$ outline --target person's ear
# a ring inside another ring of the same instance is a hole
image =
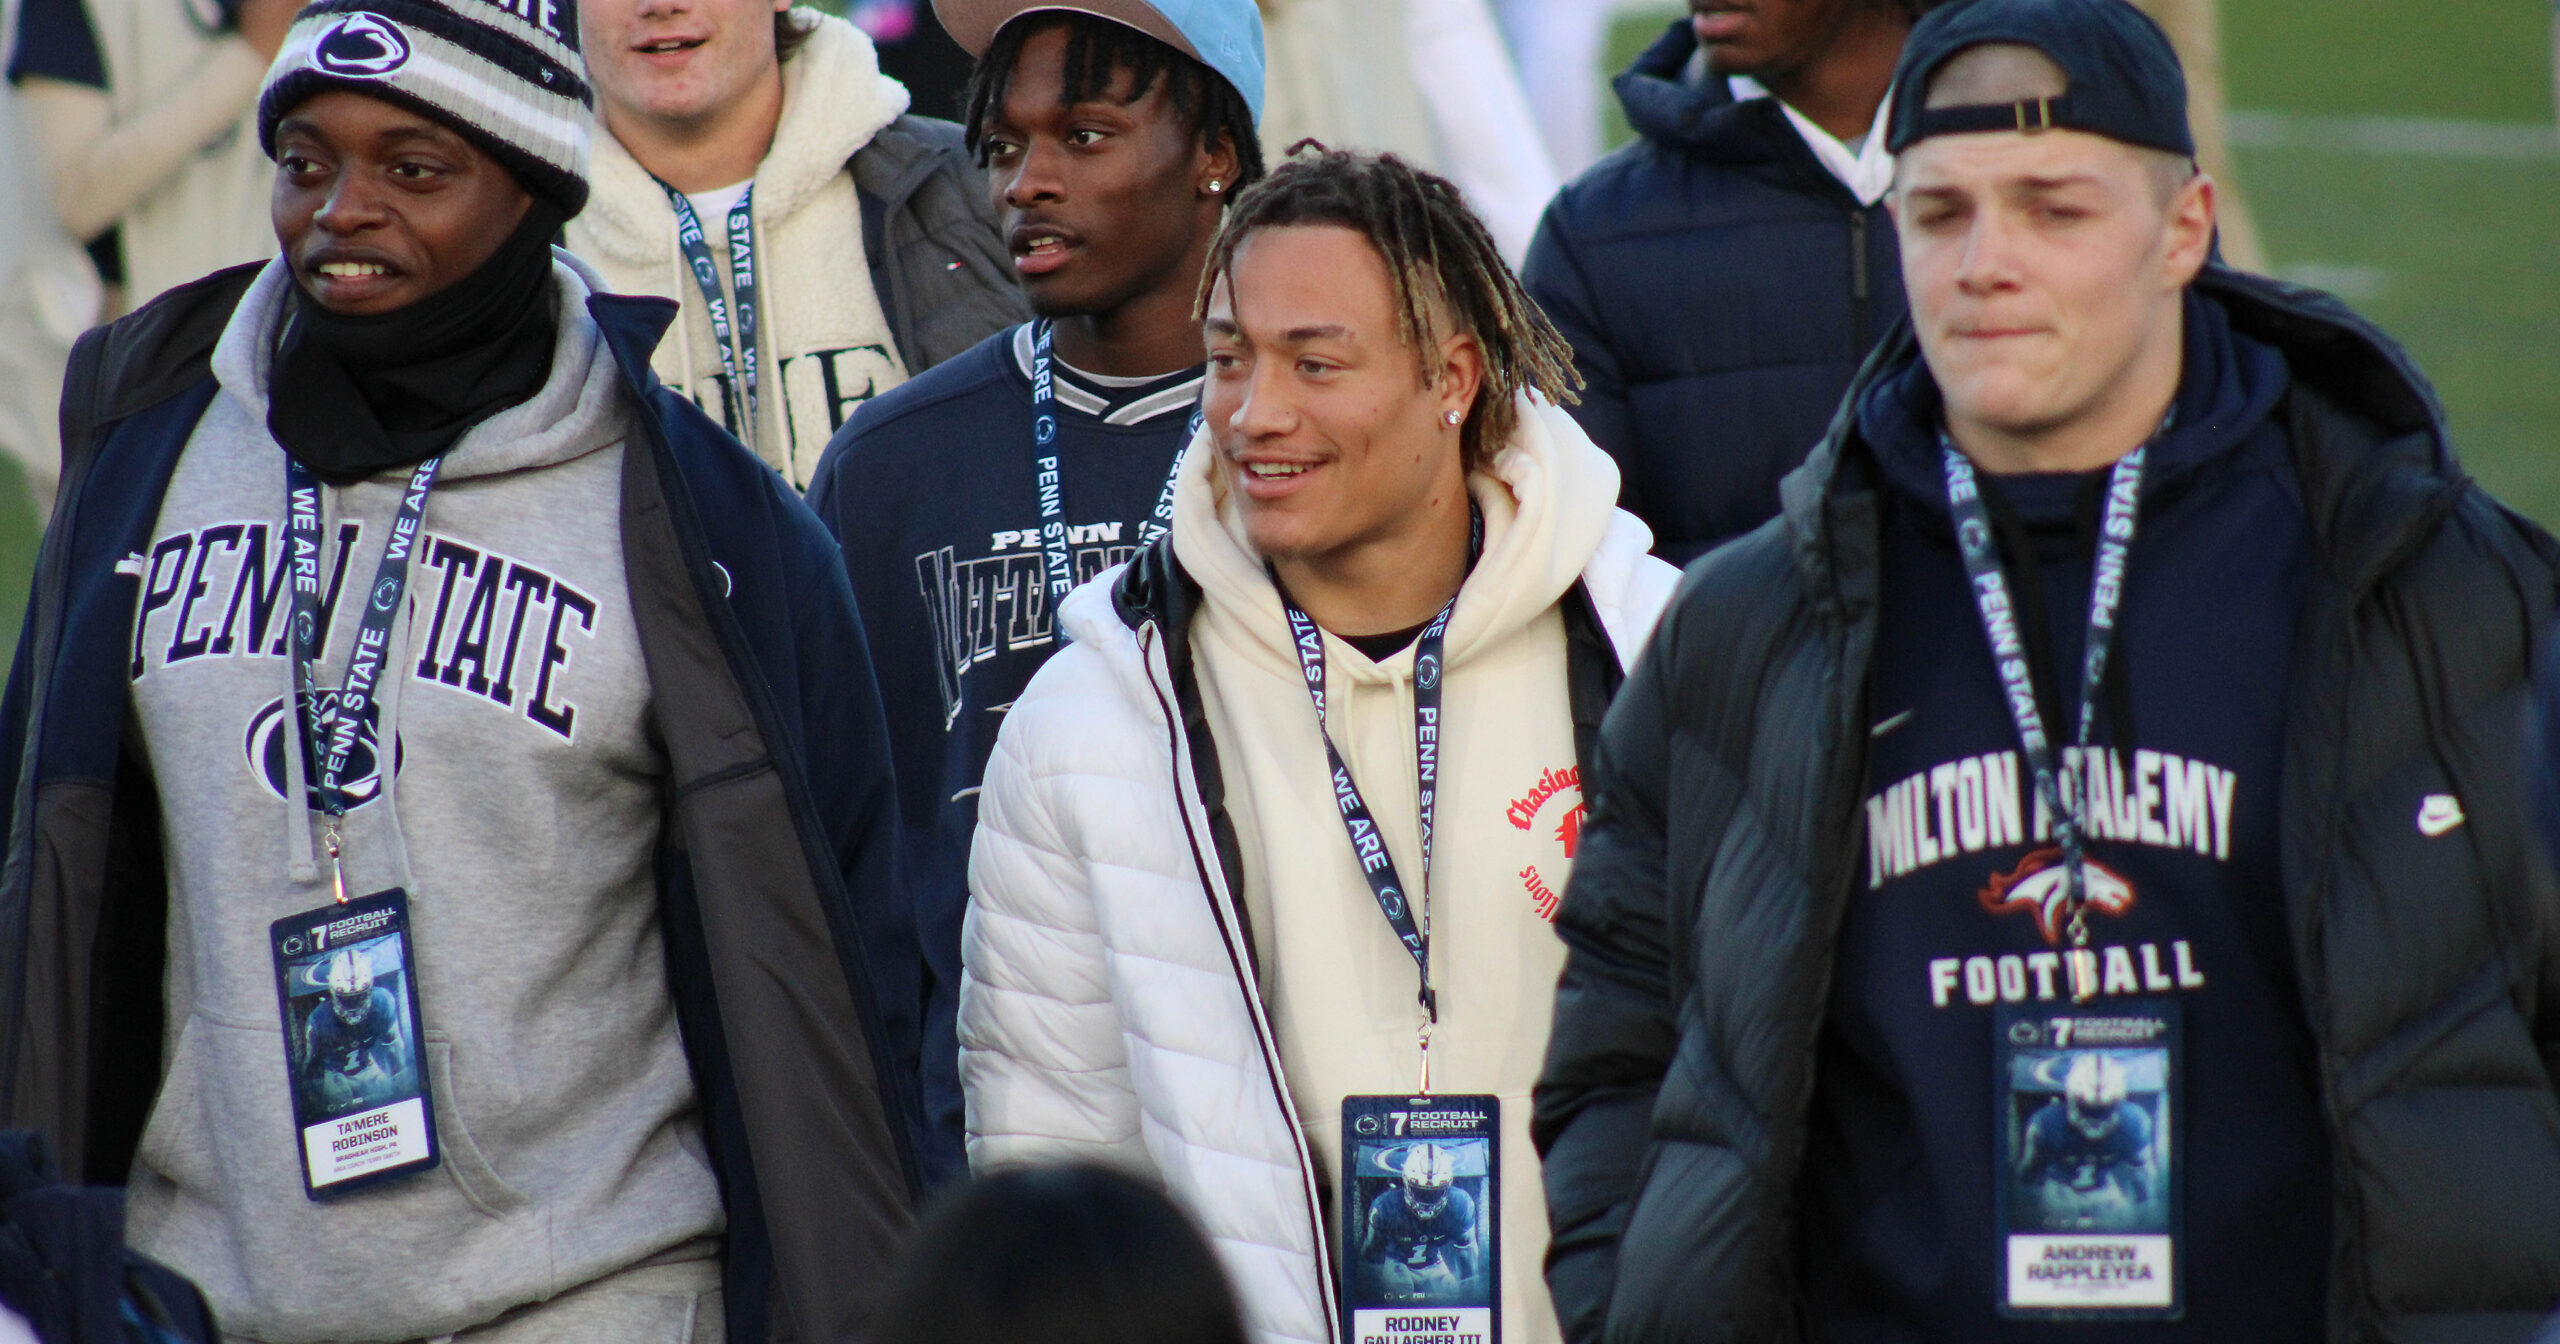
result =
[[[1481,343],[1472,335],[1458,332],[1441,340],[1433,385],[1437,411],[1445,425],[1450,415],[1455,414],[1461,426],[1475,404],[1484,379],[1485,357]]]
[[[2168,204],[2165,221],[2166,245],[2164,255],[2165,280],[2170,288],[2182,288],[2193,280],[2211,255],[2217,215],[2217,185],[2209,175],[2199,170],[2174,192]]]
[[[1221,203],[1239,188],[1238,177],[1241,167],[1240,156],[1231,136],[1221,132],[1214,145],[1201,148],[1195,156],[1195,192],[1202,196]]]

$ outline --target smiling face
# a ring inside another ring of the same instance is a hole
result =
[[[1797,69],[1817,59],[1859,5],[1877,3],[1873,0],[1689,0],[1693,28],[1707,55],[1709,69],[1720,75],[1764,76]]]
[[[1210,368],[1203,409],[1219,453],[1214,466],[1225,489],[1239,499],[1250,542],[1273,561],[1316,565],[1420,525],[1464,494],[1463,436],[1443,418],[1471,407],[1482,376],[1482,352],[1473,336],[1448,336],[1430,356],[1434,378],[1426,386],[1423,363],[1400,336],[1396,287],[1384,260],[1360,233],[1331,224],[1273,227],[1249,235],[1211,293],[1206,324]]]
[[[444,125],[401,107],[341,89],[310,97],[278,123],[272,217],[284,254],[301,289],[330,313],[368,315],[394,311],[442,290],[476,270],[505,242],[530,207],[531,197],[507,168]]]
[[[2091,133],[2057,130],[1946,135],[1920,140],[1901,156],[1893,207],[1913,322],[1927,363],[1944,396],[1950,430],[2022,445],[2067,440],[2079,429],[2123,412],[2118,400],[2161,382],[2174,391],[2182,348],[2181,292],[2205,262],[2212,234],[2212,187],[2201,175],[2172,185],[2151,154]],[[2113,450],[2124,452],[2152,428],[2145,423]]]
[[[1035,33],[1022,47],[1001,105],[990,109],[979,141],[996,207],[1020,277],[1035,312],[1054,317],[1107,314],[1142,296],[1163,293],[1188,305],[1220,213],[1220,197],[1205,190],[1210,180],[1235,183],[1235,153],[1223,144],[1215,153],[1201,146],[1199,129],[1175,107],[1170,77],[1160,76],[1142,97],[1126,100],[1134,79],[1126,69],[1115,72],[1100,97],[1065,103],[1067,30],[1053,26]]]
[[[584,59],[599,97],[599,112],[619,136],[639,122],[663,135],[679,135],[717,122],[724,112],[750,100],[767,81],[778,106],[780,75],[773,16],[788,9],[791,0],[584,0],[577,6]]]

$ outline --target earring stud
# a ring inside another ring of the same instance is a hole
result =
[[[1206,185],[1206,190],[1211,194],[1217,194],[1223,191],[1223,181],[1218,179],[1210,179]]]
[[[1463,417],[1461,411],[1451,410],[1444,414],[1443,420],[1448,426],[1455,428],[1462,423]]]

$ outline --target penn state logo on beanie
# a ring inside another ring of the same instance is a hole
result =
[[[448,126],[500,161],[530,190],[574,216],[587,200],[594,100],[580,53],[572,0],[318,0],[299,12],[268,74],[259,99],[258,128],[262,147],[274,157],[276,125],[296,106],[322,91],[345,89],[401,105]]]

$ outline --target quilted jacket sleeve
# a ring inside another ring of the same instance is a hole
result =
[[[1020,1162],[1092,1159],[1123,1165],[1145,1164],[1139,1141],[1140,1115],[1093,890],[1091,861],[1072,842],[1077,787],[1094,781],[1068,767],[1076,740],[1101,730],[1088,721],[1095,707],[1060,691],[1089,652],[1071,647],[1051,661],[1007,718],[985,775],[969,872],[971,899],[964,923],[958,1035],[970,1166],[977,1171]]]
[[[1557,927],[1568,948],[1545,1065],[1536,1091],[1532,1135],[1542,1155],[1552,1237],[1546,1270],[1553,1301],[1569,1340],[1597,1339],[1606,1316],[1622,1233],[1640,1184],[1652,1109],[1675,1044],[1665,917],[1666,860],[1664,806],[1668,783],[1666,687],[1676,685],[1679,611],[1676,604],[1610,710],[1596,759],[1589,820]]]

